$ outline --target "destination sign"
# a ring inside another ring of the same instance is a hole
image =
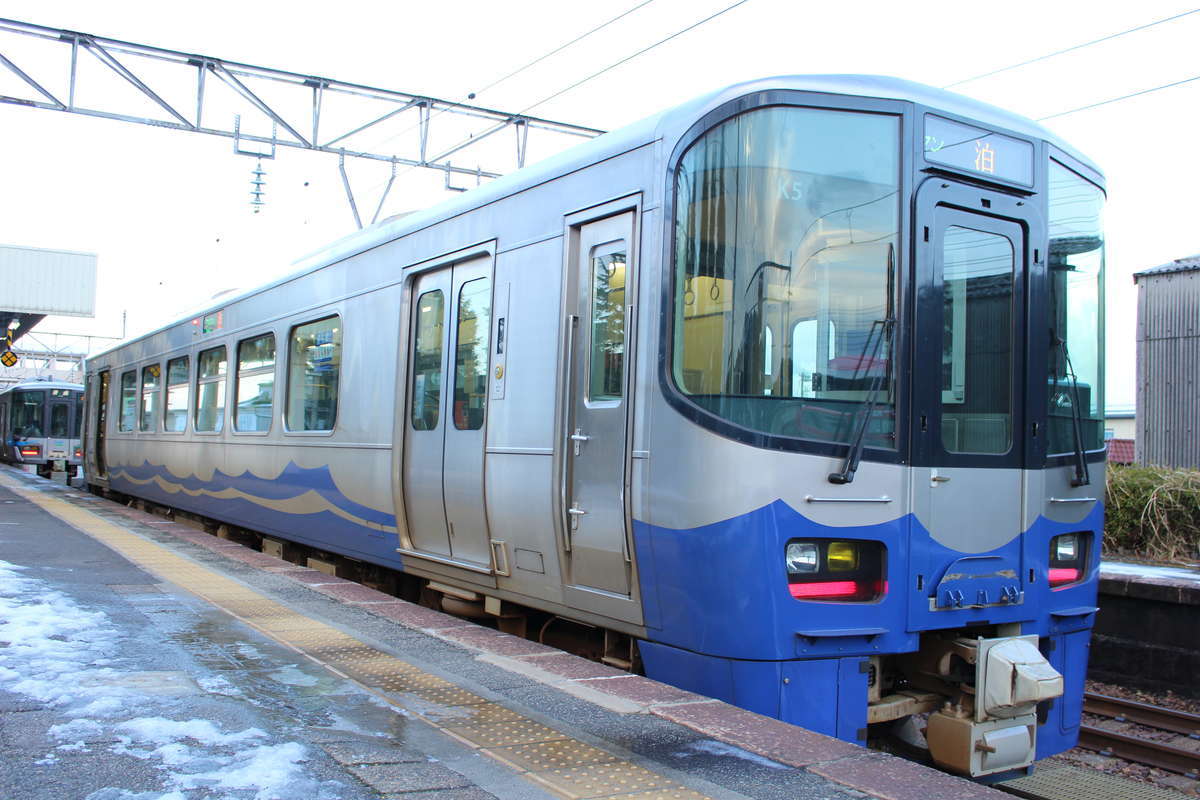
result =
[[[933,115],[925,115],[924,154],[927,160],[964,171],[1033,186],[1033,147],[1031,143]]]

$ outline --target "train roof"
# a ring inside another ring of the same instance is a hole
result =
[[[13,384],[6,385],[0,388],[0,395],[17,389],[26,390],[54,388],[62,388],[80,391],[84,391],[84,385],[65,381],[33,378],[34,379],[25,379]]]
[[[898,78],[869,75],[794,75],[758,79],[724,87],[582,143],[463,194],[418,211],[394,217],[348,235],[294,262],[295,270],[268,283],[233,294],[189,315],[188,319],[216,311],[245,298],[290,281],[309,272],[366,251],[433,224],[476,210],[496,201],[660,139],[680,137],[707,112],[737,97],[764,91],[783,90],[911,102],[977,121],[989,127],[1049,142],[1101,175],[1097,165],[1048,129],[1034,120],[963,95]],[[136,341],[152,336],[186,320],[181,319],[128,341]],[[102,355],[125,346],[126,341],[96,355]]]

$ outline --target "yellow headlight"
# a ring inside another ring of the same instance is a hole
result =
[[[827,558],[828,569],[832,572],[843,572],[858,569],[858,548],[856,544],[851,542],[831,542],[828,547]]]

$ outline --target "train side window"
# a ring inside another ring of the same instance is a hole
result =
[[[151,364],[142,368],[141,383],[141,398],[139,427],[141,431],[155,431],[159,407],[161,383],[161,366],[157,364]]]
[[[120,387],[120,415],[118,429],[123,432],[130,432],[134,430],[137,416],[137,374],[135,370],[122,373]]]
[[[336,419],[342,335],[339,316],[334,316],[292,327],[289,355],[286,423],[289,431],[333,431]]]
[[[274,333],[242,340],[238,346],[238,363],[234,420],[234,430],[241,432],[267,432],[272,426],[276,348]]]
[[[189,401],[189,365],[187,356],[182,356],[168,361],[167,368],[166,393],[166,406],[164,416],[164,430],[171,432],[184,432],[186,424]]]
[[[457,344],[453,414],[455,427],[460,430],[480,430],[483,426],[486,408],[490,323],[490,280],[486,277],[464,283],[460,290],[458,307],[456,340]]]
[[[441,289],[423,293],[418,299],[416,329],[414,340],[412,400],[411,420],[414,430],[434,430],[438,427],[442,373],[444,298]]]
[[[226,348],[222,345],[199,353],[197,380],[197,405],[195,421],[195,430],[201,432],[218,432],[222,430],[224,414],[227,364]]]

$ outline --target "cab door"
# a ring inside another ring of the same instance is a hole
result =
[[[632,571],[629,529],[629,431],[632,385],[629,359],[634,307],[635,267],[633,255],[634,213],[628,212],[580,226],[567,271],[565,412],[563,417],[562,502],[567,584],[588,590],[626,597],[630,596]]]
[[[1031,434],[1026,413],[1028,274],[1034,254],[1029,246],[1031,223],[1018,198],[967,186],[953,187],[938,179],[935,190],[943,195],[926,200],[918,217],[918,264],[914,391],[914,508],[935,542],[961,554],[990,552],[1019,538],[1022,528],[1023,468]],[[934,570],[946,560],[942,557],[929,566]]]

